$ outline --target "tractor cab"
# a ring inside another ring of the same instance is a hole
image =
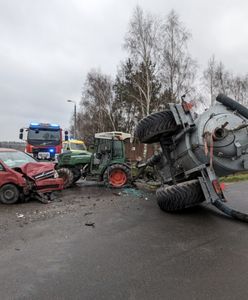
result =
[[[120,132],[105,132],[101,133],[95,133],[94,149],[94,153],[91,160],[91,174],[97,174],[101,175],[109,165],[116,164],[122,164],[126,162],[124,141],[131,138],[131,134]]]

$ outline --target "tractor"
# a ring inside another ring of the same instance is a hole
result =
[[[127,139],[130,139],[131,135],[127,133],[119,132],[104,132],[102,133],[95,133],[94,144],[89,147],[92,152],[84,151],[68,151],[63,153],[58,156],[58,160],[56,167],[60,177],[64,178],[64,186],[69,187],[81,178],[88,180],[94,180],[100,182],[104,182],[108,187],[119,188],[125,186],[131,181],[131,173],[130,166],[127,161],[125,155],[125,146],[124,144]]]

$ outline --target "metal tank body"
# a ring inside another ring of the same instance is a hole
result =
[[[175,160],[175,167],[178,169],[189,170],[204,164],[212,164],[217,176],[224,176],[241,171],[248,170],[248,131],[246,126],[247,122],[246,118],[220,103],[216,103],[215,105],[203,113],[194,121],[195,125],[192,130],[187,132],[179,139],[174,151],[171,153],[171,157]]]

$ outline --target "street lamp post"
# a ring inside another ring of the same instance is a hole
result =
[[[70,99],[66,101],[69,102],[74,103],[74,139],[76,139],[76,102],[72,100],[71,101]]]

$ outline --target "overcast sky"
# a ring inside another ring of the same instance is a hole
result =
[[[63,128],[68,128],[74,104],[65,102],[70,99],[80,102],[82,84],[88,71],[93,68],[100,69],[104,73],[114,75],[118,64],[126,56],[122,48],[124,36],[127,30],[129,20],[136,5],[140,5],[144,10],[165,17],[173,8],[179,15],[181,20],[192,34],[192,39],[189,46],[191,54],[198,62],[201,68],[205,67],[210,56],[215,53],[217,59],[222,61],[227,68],[235,73],[244,74],[248,73],[248,1],[242,0],[231,1],[223,0],[190,0],[186,1],[144,0],[137,1],[127,0],[0,0],[0,102],[1,106],[0,115],[0,140],[18,140],[19,128],[27,125],[32,121],[59,123]]]

